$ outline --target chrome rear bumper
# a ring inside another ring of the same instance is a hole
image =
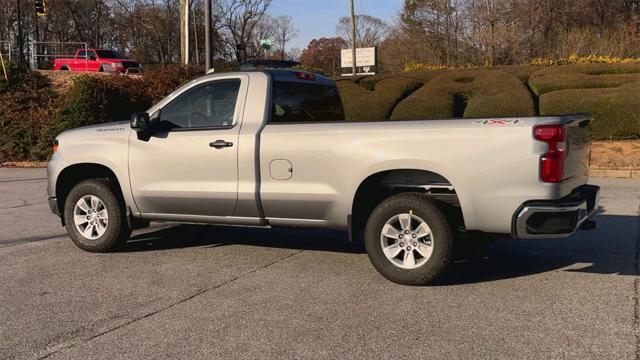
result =
[[[590,229],[595,227],[595,223],[590,219],[598,208],[599,187],[594,185],[583,185],[574,190],[571,194],[564,198],[556,201],[532,201],[525,203],[515,215],[513,236],[522,239],[549,238],[558,238],[567,237],[576,232],[579,228]]]

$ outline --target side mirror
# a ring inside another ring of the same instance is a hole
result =
[[[130,127],[138,132],[144,131],[150,128],[150,118],[148,113],[133,113],[131,116],[130,123]]]

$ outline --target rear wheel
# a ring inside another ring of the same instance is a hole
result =
[[[64,214],[67,231],[74,243],[83,250],[91,252],[107,252],[116,248],[124,243],[129,238],[131,231],[128,225],[123,204],[113,183],[106,179],[92,179],[80,182],[71,190],[65,202]]]
[[[451,260],[453,248],[453,238],[450,226],[443,213],[432,200],[422,194],[404,193],[387,198],[376,207],[370,216],[365,229],[365,245],[369,258],[376,269],[389,280],[397,283],[409,285],[427,285],[443,273]]]

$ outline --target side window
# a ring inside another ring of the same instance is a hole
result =
[[[280,81],[274,81],[273,86],[273,91],[272,110],[270,123],[309,122],[338,121],[345,120],[343,108],[339,94],[336,87],[311,83]]]
[[[84,58],[86,55],[86,51],[84,50],[82,50],[78,52],[77,57],[80,58]]]
[[[235,108],[240,86],[240,79],[230,79],[211,82],[194,87],[179,96],[168,104],[160,111],[159,120],[174,128],[226,127],[233,124]]]
[[[87,54],[89,59],[92,60],[96,60],[97,58],[96,53],[93,51],[88,51]]]

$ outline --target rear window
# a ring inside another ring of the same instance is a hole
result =
[[[274,81],[273,86],[271,123],[311,122],[332,121],[338,121],[345,120],[344,112],[337,88],[333,86],[322,85],[310,83],[278,81]]]
[[[125,59],[127,58],[123,55],[115,51],[109,50],[96,50],[97,53],[100,58],[115,59]]]

